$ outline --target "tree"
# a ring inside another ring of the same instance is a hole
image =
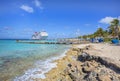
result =
[[[87,39],[87,35],[83,35],[83,39]]]
[[[107,38],[109,34],[110,33],[106,30],[104,30],[103,37],[106,37]]]
[[[118,19],[114,19],[110,24],[109,28],[108,26],[109,30],[103,30],[101,27],[96,30],[97,31],[92,34],[81,36],[82,37],[85,39],[87,38],[91,38],[100,37],[109,38],[110,40],[110,36],[117,37],[120,39],[120,31],[119,20]]]
[[[109,34],[110,34],[114,37],[118,36],[116,37],[118,37],[119,33],[119,20],[118,19],[114,19],[110,24],[109,29]]]
[[[104,35],[104,30],[102,28],[98,28],[96,32],[94,33],[95,37],[100,37]]]

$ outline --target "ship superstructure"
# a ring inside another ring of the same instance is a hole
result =
[[[32,35],[32,39],[38,39],[43,40],[47,39],[48,35],[49,34],[45,31],[40,31],[42,32],[36,32]]]

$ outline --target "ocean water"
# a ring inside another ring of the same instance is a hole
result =
[[[66,51],[67,49],[68,51],[69,46],[65,45],[51,44],[32,44],[20,43],[16,43],[16,40],[0,40],[0,81],[32,81],[37,78],[39,79],[40,78],[44,79],[45,77],[45,75],[44,74],[50,70],[52,69],[50,68],[56,67],[56,63],[52,62],[55,60],[64,56]]]

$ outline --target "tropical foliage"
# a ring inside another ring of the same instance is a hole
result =
[[[119,20],[118,19],[114,19],[111,23],[109,27],[109,34],[113,36],[114,37],[118,37],[120,31],[119,30]]]
[[[106,38],[106,39],[118,37],[120,40],[120,33],[119,20],[118,19],[114,19],[110,24],[110,27],[109,25],[108,30],[103,30],[102,27],[99,28],[92,34],[87,35],[79,36],[79,38],[84,38],[85,39],[89,38],[102,37]]]

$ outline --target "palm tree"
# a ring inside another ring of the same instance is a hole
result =
[[[104,32],[102,28],[98,28],[96,32],[93,34],[97,37],[101,37],[102,36],[103,37]]]
[[[120,24],[118,27],[118,37],[120,41]]]
[[[119,31],[119,20],[118,19],[114,19],[111,23],[109,27],[109,33],[114,37],[118,37]]]

